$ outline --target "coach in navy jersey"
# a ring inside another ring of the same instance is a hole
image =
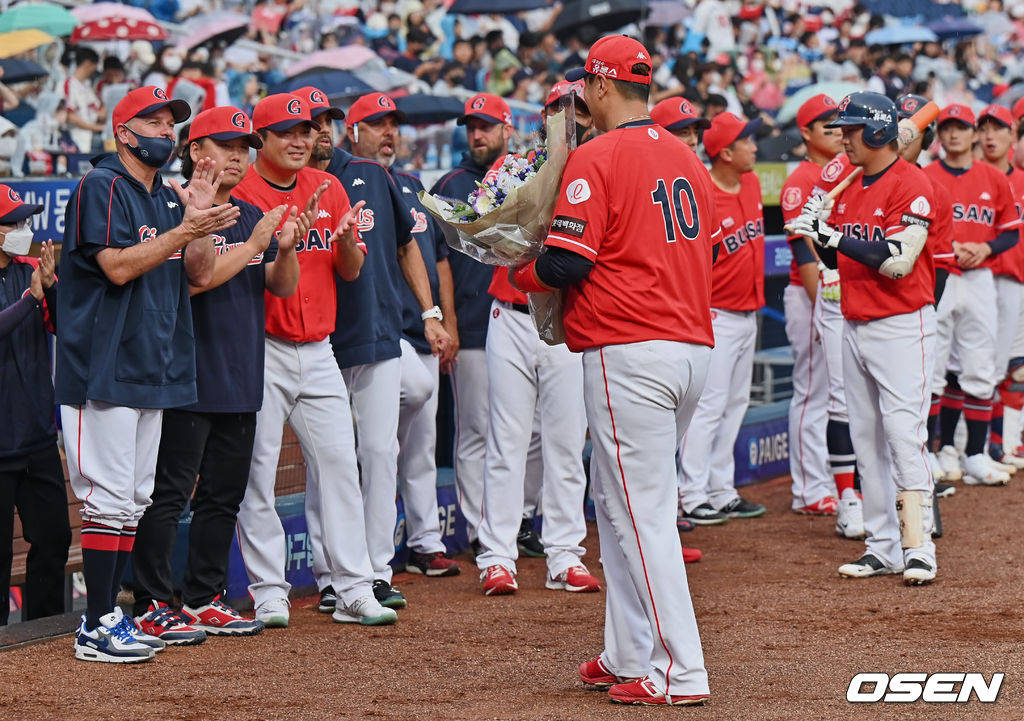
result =
[[[182,175],[191,179],[196,163],[205,156],[214,161],[214,173],[224,173],[215,201],[239,207],[239,223],[214,237],[216,257],[212,281],[204,287],[190,287],[195,336],[198,401],[192,405],[165,411],[152,502],[139,523],[133,557],[135,616],[144,631],[174,645],[201,643],[209,635],[245,636],[263,631],[263,623],[243,618],[219,598],[226,580],[229,552],[239,506],[245,494],[254,441],[257,413],[263,401],[265,305],[264,290],[283,298],[295,292],[300,272],[294,243],[308,231],[309,220],[299,215],[296,207],[279,206],[267,212],[229,195],[247,173],[250,147],[260,149],[263,143],[247,115],[238,108],[227,106],[200,112],[190,127],[189,140],[182,153]],[[181,589],[182,611],[174,610],[171,560],[179,519],[191,496],[192,515],[187,563]],[[278,239],[273,235],[284,220]]]
[[[159,172],[174,148],[174,125],[190,116],[187,102],[169,99],[161,88],[148,86],[129,92],[115,107],[112,117],[117,152],[94,159],[95,168],[82,179],[67,203],[59,301],[63,315],[57,329],[56,394],[67,439],[66,449],[71,486],[83,503],[82,550],[88,598],[86,614],[76,636],[75,657],[87,661],[132,662],[148,660],[165,642],[140,634],[116,605],[116,594],[133,546],[136,525],[150,502],[163,410],[196,402],[195,347],[188,284],[207,285],[215,263],[211,233],[233,226],[240,212],[236,206],[211,204],[217,188],[207,160],[201,160],[189,189],[165,187]]]
[[[430,297],[429,282],[417,244],[411,241],[412,219],[396,184],[381,165],[334,147],[333,120],[344,116],[340,109],[330,107],[322,92],[309,86],[295,93],[310,105],[312,118],[321,121],[309,164],[339,178],[352,202],[366,201],[359,214],[357,226],[369,252],[359,279],[337,286],[338,320],[331,342],[351,398],[361,476],[367,546],[373,568],[375,597],[384,607],[401,608],[407,604],[402,593],[391,585],[392,570],[389,564],[394,555],[394,531],[397,520],[395,481],[397,471],[399,395],[401,375],[400,344],[402,326],[400,285],[407,283],[421,301],[425,316],[436,313],[427,332],[435,351],[449,340]],[[383,108],[363,97],[349,110],[349,122],[354,128],[361,119]],[[319,547],[320,530],[313,521],[310,531],[314,553],[314,571],[325,568]],[[321,509],[316,520],[329,518],[331,509]],[[389,111],[395,111],[393,100],[376,93],[390,105]],[[327,578],[318,572],[319,586]],[[329,595],[321,608],[329,610]]]
[[[22,621],[64,613],[64,572],[71,536],[66,509],[66,490],[57,443],[47,330],[52,331],[56,310],[56,294],[52,242],[43,244],[40,260],[28,257],[32,239],[31,217],[43,211],[43,205],[27,205],[13,189],[0,184],[0,428],[4,429],[0,439],[0,626],[7,624],[9,611],[9,584],[13,551],[13,515],[17,506],[25,538],[31,545],[27,560],[22,609]]]
[[[483,497],[483,474],[488,418],[488,391],[485,346],[491,301],[488,291],[494,269],[460,253],[454,253],[449,260],[453,277],[455,310],[457,315],[457,342],[459,351],[450,372],[455,400],[456,429],[454,466],[462,513],[466,519],[469,541],[476,547],[477,530],[481,522]],[[466,201],[495,161],[506,153],[512,130],[510,108],[504,100],[494,94],[480,93],[467,100],[464,114],[457,123],[466,126],[470,150],[463,157],[459,165],[440,179],[431,189],[431,194]]]
[[[450,342],[435,355],[427,331],[436,321],[429,310],[425,314],[422,299],[417,298],[408,284],[401,284],[403,327],[401,346],[401,380],[398,434],[400,449],[398,460],[399,489],[403,499],[409,555],[406,570],[432,577],[453,576],[459,574],[459,565],[446,556],[441,534],[436,483],[436,418],[439,363],[450,363],[456,350]],[[420,204],[417,194],[424,187],[413,175],[391,172],[413,221],[412,234],[423,258],[430,285],[430,303],[442,308],[441,324],[447,329],[455,327],[451,274],[447,259],[447,246],[439,226]],[[357,101],[350,116],[350,137],[354,156],[373,160],[390,169],[398,153],[400,140],[399,125],[402,119],[390,98],[379,94],[372,94]],[[443,288],[438,276],[444,276]]]

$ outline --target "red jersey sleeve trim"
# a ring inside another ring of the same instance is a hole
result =
[[[595,250],[584,244],[574,240],[553,234],[549,234],[546,244],[558,247],[584,255],[581,250],[586,251],[586,253],[596,259],[599,254]]]

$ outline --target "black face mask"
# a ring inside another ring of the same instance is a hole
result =
[[[591,127],[582,125],[578,122],[574,125],[576,125],[576,133],[577,145],[581,145],[589,138],[585,138],[586,134],[592,129]]]
[[[125,126],[134,136],[137,141],[137,146],[126,146],[130,152],[146,165],[158,169],[162,168],[173,152],[175,144],[173,139],[160,137],[149,137],[141,136]]]

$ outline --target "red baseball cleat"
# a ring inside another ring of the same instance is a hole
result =
[[[688,548],[684,546],[682,549],[682,554],[684,563],[692,563],[699,562],[703,556],[702,551],[698,550],[699,549]]]
[[[586,567],[581,564],[569,568],[554,578],[548,577],[545,583],[545,587],[552,590],[565,590],[571,592],[597,592],[600,588],[600,580],[591,575]]]
[[[513,594],[518,590],[518,586],[514,576],[509,570],[499,565],[493,565],[486,568],[481,575],[483,593],[488,596]]]
[[[584,685],[600,689],[605,689],[611,686],[636,680],[636,679],[619,677],[611,673],[603,663],[600,657],[596,659],[580,664],[578,668],[579,675]]]
[[[832,516],[836,515],[838,507],[838,501],[835,497],[827,496],[814,503],[795,509],[795,513],[807,515]]]
[[[611,686],[608,692],[611,701],[615,703],[634,705],[704,705],[709,698],[709,694],[695,695],[675,695],[669,696],[657,690],[648,676],[644,678]]]

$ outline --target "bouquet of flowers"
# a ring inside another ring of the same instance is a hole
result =
[[[485,264],[504,266],[516,266],[536,258],[541,252],[552,217],[562,175],[570,148],[566,133],[566,116],[563,111],[547,120],[547,143],[545,148],[524,155],[510,154],[499,159],[467,199],[449,199],[420,192],[420,199],[426,209],[439,220],[449,246]]]

